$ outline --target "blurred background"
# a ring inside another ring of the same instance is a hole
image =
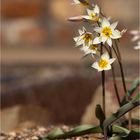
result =
[[[1,40],[1,76],[0,74],[1,82],[1,131],[9,131],[23,127],[26,127],[34,125],[41,125],[46,126],[52,124],[68,124],[72,125],[81,123],[87,107],[92,102],[97,102],[94,99],[97,89],[100,84],[100,74],[90,68],[92,61],[88,58],[82,59],[82,54],[79,49],[75,48],[73,38],[78,35],[77,30],[84,25],[81,23],[71,23],[67,21],[67,18],[85,13],[85,8],[82,6],[77,6],[71,5],[72,0],[28,0],[30,1],[22,0],[0,0],[1,4],[1,32],[0,36]],[[117,27],[121,30],[126,28],[127,32],[121,40],[121,49],[125,70],[125,74],[127,78],[134,78],[138,76],[139,68],[139,55],[138,51],[134,50],[135,43],[130,42],[132,37],[129,33],[129,31],[134,29],[139,30],[139,0],[116,0],[118,1],[110,0],[95,0],[100,6],[105,14],[112,17],[114,21],[119,21],[119,26]],[[117,75],[119,76],[119,70],[116,68]],[[109,71],[106,75],[110,75]]]

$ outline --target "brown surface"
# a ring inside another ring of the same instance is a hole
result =
[[[96,80],[99,75],[92,75],[92,73],[88,71],[84,70],[82,71],[77,69],[68,71],[67,73],[64,69],[61,69],[54,72],[51,74],[54,76],[50,77],[48,76],[44,81],[40,81],[40,80],[39,76],[33,78],[31,82],[32,83],[30,83],[28,78],[23,80],[23,84],[19,81],[12,84],[16,85],[15,89],[12,87],[8,86],[8,83],[6,84],[7,88],[3,94],[2,92],[1,100],[2,98],[1,107],[4,108],[9,107],[21,104],[24,105],[31,104],[39,106],[45,109],[49,112],[50,123],[59,123],[72,124],[76,124],[80,122],[80,119],[84,111],[84,110],[89,103],[94,92],[99,84],[99,80],[94,81]],[[66,112],[62,115],[57,115],[63,112]],[[20,115],[22,116],[22,112],[24,114],[22,111]],[[7,89],[10,88],[10,90]]]
[[[67,48],[69,47],[64,48],[60,47],[23,47],[17,46],[19,47],[3,47],[2,50],[2,57],[0,57],[1,61],[1,63],[6,65],[11,64],[21,64],[19,65],[26,64],[43,64],[52,63],[50,64],[59,63],[63,64],[66,63],[70,63],[83,65],[83,61],[81,59],[83,55],[83,53],[77,48],[71,47]],[[138,58],[139,60],[139,53],[136,49],[135,51],[133,48],[123,47],[121,47],[121,52],[124,64],[125,63],[139,63]]]
[[[40,2],[40,0],[27,1],[29,2],[22,0],[2,0],[1,3],[1,12],[3,17],[13,18],[14,16],[14,18],[17,17],[38,17],[42,15],[43,11],[42,12],[43,6],[43,2]]]

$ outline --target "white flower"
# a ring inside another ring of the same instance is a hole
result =
[[[131,30],[130,32],[133,36],[132,41],[136,41],[140,39],[140,32],[137,30]]]
[[[73,0],[73,3],[71,4],[78,4],[89,5],[88,1],[86,0]]]
[[[81,47],[81,50],[86,54],[84,55],[92,54],[96,54],[98,49],[98,47],[99,46],[95,45],[91,44],[93,45],[88,46],[90,47],[86,46]]]
[[[82,17],[85,19],[90,20],[99,21],[99,18],[100,10],[98,6],[99,5],[94,5],[96,6],[92,9],[94,10],[87,9],[87,11],[88,15],[83,15]]]
[[[99,32],[100,36],[95,38],[93,42],[93,44],[98,44],[102,42],[103,43],[108,42],[106,43],[110,46],[112,46],[112,39],[116,39],[121,38],[122,35],[121,32],[115,29],[118,23],[119,22],[116,22],[112,24],[110,24],[110,23],[106,18],[103,18],[102,22],[101,20],[101,27],[95,27],[94,31],[95,30],[98,34]]]
[[[138,41],[137,44],[137,46],[133,46],[135,47],[133,48],[137,50],[140,49],[140,41]]]
[[[84,27],[83,26],[83,30],[79,30],[79,33],[80,35],[76,37],[74,37],[74,41],[76,42],[76,46],[80,46],[81,45],[86,46],[90,46],[92,44],[93,40],[93,34],[89,32],[88,33]]]
[[[133,36],[132,40],[133,42],[137,41],[137,45],[133,47],[135,48],[134,49],[138,50],[139,48],[140,50],[140,31],[138,30],[131,30],[130,32]]]
[[[99,61],[94,62],[92,66],[94,68],[98,70],[98,71],[109,70],[111,69],[111,65],[115,60],[115,58],[112,58],[110,59],[108,54],[106,53],[104,53],[99,60]]]

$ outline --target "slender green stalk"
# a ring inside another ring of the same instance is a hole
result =
[[[117,57],[118,58],[118,62],[120,67],[120,71],[121,71],[122,83],[123,83],[124,92],[125,92],[126,96],[125,96],[127,101],[129,101],[131,99],[127,96],[127,88],[126,88],[126,84],[125,84],[125,76],[124,76],[123,65],[122,65],[122,58],[121,58],[121,54],[120,53],[119,47],[117,43],[116,40],[114,42],[115,42],[115,46],[117,50],[118,57]],[[129,130],[131,130],[132,127],[132,122],[131,122],[132,115],[131,112],[128,113],[128,126],[129,126]],[[117,56],[117,55],[116,55]]]
[[[103,102],[103,109],[105,115],[106,113],[105,100],[105,71],[102,71],[101,76],[102,74],[102,88]]]
[[[103,100],[102,98],[103,103],[102,101],[103,111],[106,117],[106,113],[105,100],[105,73],[104,69],[101,73],[102,81],[102,94]],[[101,56],[103,53],[103,44],[101,44]]]
[[[102,98],[103,96],[102,101],[103,111],[106,118],[106,113],[105,100],[105,73],[104,69],[101,73],[102,81]],[[107,128],[104,128],[104,140],[107,140]],[[102,56],[103,52],[103,45],[101,42],[101,52],[100,52]]]
[[[112,66],[112,70],[111,68],[112,72],[113,82],[116,95],[119,105],[120,106],[121,106],[121,102],[120,97],[118,91],[118,89],[116,81],[116,77],[114,67],[113,63]],[[110,56],[112,59],[112,50],[109,46],[110,50]]]
[[[113,82],[116,95],[119,105],[120,106],[121,106],[121,102],[120,97],[118,91],[116,80],[115,70],[114,69],[114,65],[112,63],[112,69],[111,67],[112,72]],[[106,50],[112,59],[112,48],[111,50],[110,46],[108,50],[107,46],[104,45],[104,46]]]
[[[124,89],[124,92],[127,93],[127,90],[125,82],[125,78],[123,69],[122,60],[120,52],[119,47],[115,39],[114,43],[115,41],[115,44],[119,58],[118,60],[120,67],[122,80]]]

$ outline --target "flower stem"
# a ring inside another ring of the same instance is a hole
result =
[[[120,66],[121,73],[122,81],[125,94],[127,91],[125,82],[125,78],[123,69],[122,60],[120,52],[119,47],[116,41],[115,40],[115,44],[117,51],[119,57],[118,62]]]
[[[105,115],[106,113],[105,100],[105,71],[102,71],[101,76],[102,74],[102,89],[103,103],[103,109]]]
[[[102,81],[102,97],[103,97],[102,102],[103,110],[106,117],[106,113],[105,100],[105,73],[104,69],[101,73]],[[101,56],[103,53],[103,44],[101,42]]]
[[[114,65],[112,63],[112,69],[111,67],[112,72],[113,82],[116,95],[119,105],[120,106],[121,106],[121,102],[120,97],[118,91],[116,80],[115,70],[114,69]],[[112,59],[112,50],[110,46],[108,50],[107,46],[104,45],[104,46],[106,50]]]
[[[120,67],[120,71],[121,71],[121,77],[122,77],[123,88],[124,88],[124,91],[126,95],[125,95],[127,101],[130,101],[130,98],[127,96],[127,88],[126,88],[126,84],[125,84],[125,76],[124,76],[123,65],[122,65],[122,58],[121,58],[121,54],[120,53],[119,47],[117,43],[116,40],[114,42],[115,42],[115,45],[117,50],[117,52],[116,52],[118,54],[118,57],[117,58],[118,58],[118,62]],[[128,113],[128,126],[130,131],[132,127],[132,122],[131,122],[132,115],[131,112]],[[117,55],[116,56],[117,56]]]
[[[106,118],[106,113],[105,100],[105,73],[104,69],[101,73],[102,81],[102,101],[103,111]],[[107,130],[105,127],[103,131],[104,131],[104,140],[107,140]],[[102,56],[103,52],[103,45],[101,42],[101,49],[100,53]]]
[[[112,66],[112,70],[111,68],[112,72],[113,82],[116,95],[119,105],[120,106],[121,106],[121,102],[120,97],[118,91],[118,89],[116,81],[116,77],[114,67],[113,63]],[[110,56],[112,59],[112,49],[110,47]]]

